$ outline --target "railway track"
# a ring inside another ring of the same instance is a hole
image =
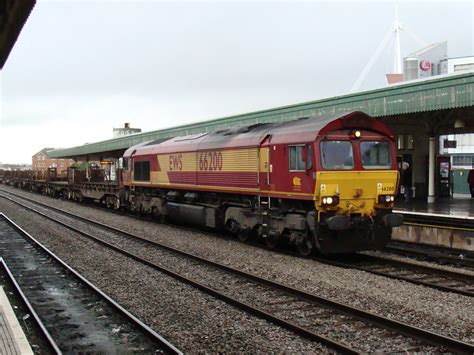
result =
[[[150,328],[124,309],[108,296],[70,267],[5,215],[0,212],[0,255],[4,261],[6,271],[25,302],[31,306],[31,313],[43,331],[49,344],[49,350],[56,353],[69,352],[92,353],[119,352],[181,354],[181,352]]]
[[[34,201],[35,208],[1,195],[11,201],[99,244],[133,259],[138,262],[175,278],[247,312],[283,327],[299,335],[324,344],[339,352],[350,353],[373,351],[395,352],[402,351],[452,351],[462,353],[474,353],[473,345],[368,312],[312,294],[239,270],[212,261],[130,233],[125,232],[99,222],[88,220],[80,216]]]
[[[355,269],[390,278],[401,280],[415,284],[424,286],[447,292],[455,293],[471,297],[474,296],[474,276],[465,273],[443,270],[433,267],[418,265],[408,262],[401,261],[375,256],[357,253],[353,256],[341,258],[319,257],[312,257],[316,261],[339,267]],[[62,211],[46,204],[41,203],[33,199],[7,191],[0,190],[2,192],[6,192],[11,195],[36,204],[45,207],[60,211]],[[175,227],[186,230],[190,230],[190,228],[179,226]],[[102,209],[101,207],[93,206],[96,208]],[[217,233],[207,232],[213,235]],[[110,211],[108,208],[104,210]]]
[[[33,308],[13,275],[4,259],[0,256],[0,284],[6,294],[11,296],[8,299],[13,309],[18,320],[23,322],[23,328],[26,328],[29,344],[32,349],[40,349],[45,352],[57,354],[61,352],[56,343],[53,339],[42,321]]]
[[[474,271],[474,253],[460,250],[453,250],[445,248],[419,245],[410,243],[396,242],[392,242],[383,250],[390,253],[409,257],[418,259],[423,261],[427,261],[464,267]]]
[[[333,259],[323,258],[315,258],[317,260],[336,266],[351,268],[394,279],[402,280],[408,282],[448,292],[456,293],[467,296],[474,297],[474,276],[469,274],[445,270],[437,268],[396,260],[375,256],[358,253],[352,256],[347,257],[342,261]]]

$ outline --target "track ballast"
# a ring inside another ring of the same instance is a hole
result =
[[[468,344],[402,323],[398,322],[283,285],[182,251],[116,229],[98,222],[88,220],[70,213],[33,201],[47,210],[35,212],[105,246],[130,257],[153,268],[194,286],[239,308],[277,324],[309,339],[321,342],[339,351],[346,352],[373,351],[405,351],[409,350],[432,351],[448,349],[459,352],[471,352],[474,348]],[[372,345],[366,339],[375,337],[384,340]],[[83,225],[81,229],[73,227],[80,219]],[[348,332],[352,334],[353,340],[347,344]],[[152,257],[142,258],[145,254],[152,252]],[[16,201],[25,208],[35,210]],[[91,234],[101,234],[101,239]],[[51,211],[58,216],[51,217]],[[260,295],[257,300],[254,295]]]

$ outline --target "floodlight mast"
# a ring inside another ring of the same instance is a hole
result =
[[[408,28],[401,24],[399,20],[398,3],[395,6],[395,20],[390,27],[390,28],[374,52],[352,87],[350,92],[354,92],[358,90],[380,55],[394,34],[395,39],[394,64],[394,73],[399,74],[403,74],[402,61],[400,35],[401,31],[406,29],[408,34],[417,42],[425,46],[427,44],[417,36]]]
[[[402,63],[401,54],[400,37],[401,23],[400,25],[398,14],[398,4],[396,4],[395,9],[395,18],[394,29],[396,41],[395,44],[396,48],[395,49],[395,61],[396,65],[394,69],[396,74],[402,74]]]

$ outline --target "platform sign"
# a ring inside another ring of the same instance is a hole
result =
[[[100,161],[100,165],[110,165],[114,164],[113,161],[108,161],[108,160],[106,161]]]
[[[456,140],[452,140],[444,139],[443,142],[443,147],[446,148],[457,148],[457,142]]]

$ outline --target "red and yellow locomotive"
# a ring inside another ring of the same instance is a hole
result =
[[[279,242],[285,240],[295,245],[301,254],[306,255],[315,249],[322,253],[337,253],[382,248],[390,239],[392,228],[402,224],[402,216],[391,213],[399,178],[397,170],[393,135],[384,124],[361,112],[352,112],[326,118],[306,118],[288,122],[272,124],[266,123],[145,143],[129,148],[123,156],[123,202],[133,210],[152,214],[157,218],[197,224],[213,228],[226,228],[243,240],[256,236],[262,238],[268,246],[273,247]]]

